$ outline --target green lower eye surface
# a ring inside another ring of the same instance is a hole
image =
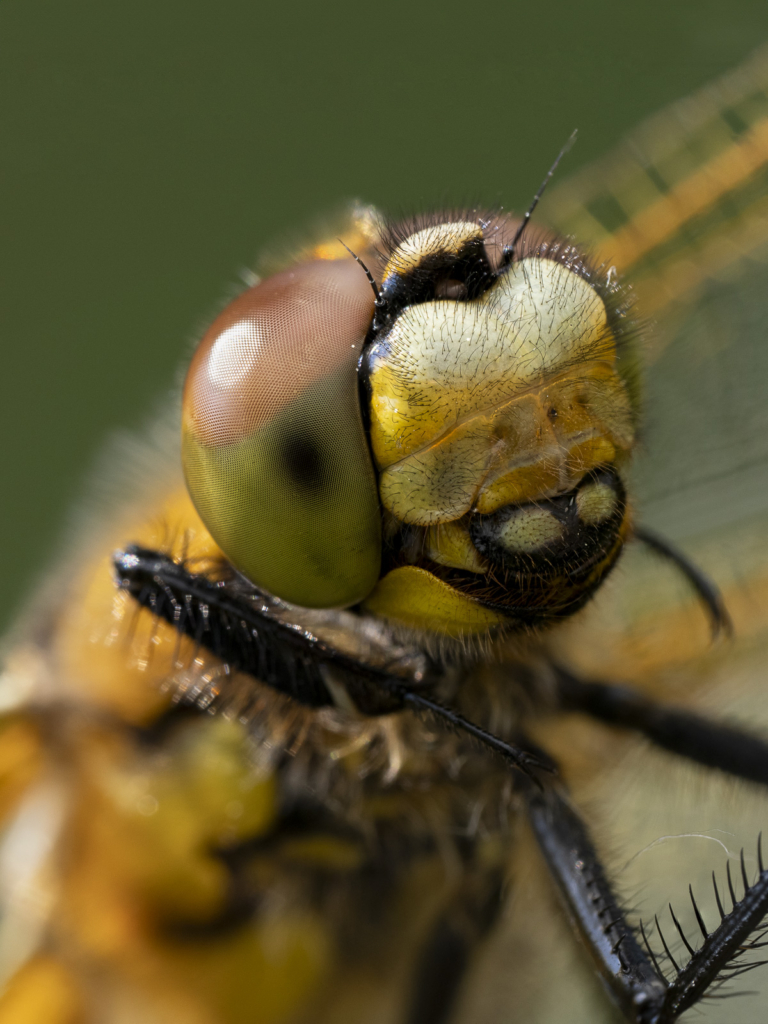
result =
[[[289,602],[309,607],[349,606],[365,598],[379,577],[381,552],[380,515],[376,485],[357,405],[356,380],[347,372],[330,375],[302,392],[270,421],[239,442],[217,446],[202,444],[189,429],[183,437],[183,459],[189,491],[206,526],[232,563],[256,585]]]

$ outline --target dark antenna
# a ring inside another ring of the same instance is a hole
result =
[[[516,249],[526,227],[543,194],[545,189],[562,159],[572,147],[577,137],[578,129],[575,129],[559,153],[540,186],[522,220],[510,245],[504,247],[502,264],[505,268],[512,262]]]
[[[338,237],[337,240],[350,254],[354,259],[363,269],[373,290],[375,298],[375,304],[378,309],[382,306],[382,302],[379,289],[373,276],[364,262]]]

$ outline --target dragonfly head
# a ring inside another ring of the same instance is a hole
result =
[[[616,560],[630,527],[622,471],[634,447],[637,413],[634,354],[622,291],[570,244],[543,235],[510,251],[504,246],[517,225],[508,219],[463,216],[392,229],[380,238],[380,287],[375,297],[364,274],[353,260],[308,261],[255,287],[230,306],[202,340],[187,377],[184,406],[184,462],[190,492],[205,523],[232,563],[260,587],[297,604],[327,607],[360,603],[371,612],[407,625],[449,635],[483,632],[503,625],[538,625],[569,613],[586,601]]]
[[[560,240],[541,236],[505,264],[504,224],[453,221],[420,228],[393,247],[383,275],[381,325],[366,349],[360,371],[367,390],[371,442],[389,534],[384,550],[391,568],[366,603],[383,615],[411,604],[414,621],[424,626],[443,604],[449,619],[463,616],[454,595],[475,600],[486,614],[473,610],[479,631],[491,615],[533,625],[567,613],[584,603],[615,561],[628,529],[628,509],[620,471],[634,447],[637,403],[620,297],[575,248]]]

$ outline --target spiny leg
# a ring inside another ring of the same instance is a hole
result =
[[[610,724],[640,732],[662,748],[693,761],[757,783],[768,784],[768,741],[732,726],[721,724],[680,708],[669,708],[623,685],[583,681],[559,665],[555,667],[561,709],[579,711]],[[748,950],[764,946],[764,933],[756,936],[768,910],[768,873],[764,870],[761,851],[758,846],[759,874],[756,883],[750,887],[741,854],[744,895],[737,899],[728,866],[728,887],[733,908],[726,915],[713,873],[713,883],[721,923],[714,932],[708,933],[689,886],[689,893],[704,942],[697,950],[689,943],[670,904],[671,919],[690,957],[683,967],[677,965],[656,919],[657,933],[667,959],[676,974],[670,981],[665,979],[641,923],[642,936],[655,970],[667,987],[663,1000],[655,1006],[651,1017],[630,1015],[628,1019],[663,1024],[673,1021],[723,983],[766,962],[743,962],[740,958]],[[675,564],[691,583],[710,614],[714,636],[732,631],[730,619],[717,587],[669,543],[646,530],[636,530],[637,538]],[[557,878],[556,866],[542,845],[549,866]]]
[[[406,708],[431,717],[443,726],[468,735],[478,744],[536,780],[536,772],[553,772],[553,766],[545,756],[537,756],[479,726],[431,695],[429,678],[417,679],[365,663],[322,641],[310,631],[276,617],[269,606],[272,599],[246,584],[224,563],[221,568],[221,578],[191,571],[189,567],[162,552],[131,545],[113,556],[118,586],[132,595],[137,602],[218,657],[231,669],[247,674],[307,707],[333,706],[334,701],[323,670],[330,670],[346,687],[353,703],[365,714],[382,714]]]
[[[636,939],[611,888],[586,826],[561,789],[549,786],[545,793],[526,786],[528,812],[533,831],[569,916],[574,923],[598,968],[601,977],[627,1020],[647,1024],[656,1020],[656,1008],[662,1003],[666,990],[666,983]]]
[[[740,959],[744,951],[762,946],[763,934],[751,939],[768,914],[768,874],[758,848],[759,874],[756,883],[749,885],[742,855],[743,897],[738,901],[728,873],[732,910],[725,914],[717,887],[715,891],[721,918],[720,925],[709,934],[694,900],[694,910],[704,939],[699,950],[690,945],[673,914],[673,919],[691,956],[686,964],[678,968],[661,933],[660,937],[675,974],[671,980],[665,977],[641,927],[647,951],[641,947],[613,892],[584,822],[559,788],[549,787],[543,792],[529,785],[525,787],[531,826],[562,899],[589,950],[606,985],[627,1020],[633,1024],[671,1024],[718,985],[760,964],[744,964]]]
[[[582,712],[603,722],[640,732],[662,748],[703,765],[723,771],[747,780],[768,785],[768,741],[735,727],[715,722],[683,709],[665,706],[628,687],[616,684],[583,681],[562,667],[555,666],[561,709]]]
[[[758,840],[758,877],[753,885],[749,885],[742,848],[740,859],[741,875],[744,892],[740,901],[736,896],[729,863],[727,867],[728,887],[732,904],[731,911],[725,914],[714,873],[712,877],[716,901],[720,917],[720,925],[709,934],[690,886],[689,893],[696,919],[704,941],[699,949],[694,950],[685,935],[671,905],[669,909],[674,925],[690,955],[688,962],[682,967],[677,967],[656,918],[657,932],[676,975],[668,986],[659,1017],[659,1024],[674,1020],[707,996],[712,996],[720,986],[758,967],[765,965],[768,961],[743,961],[744,955],[752,950],[765,947],[765,917],[768,910],[768,872],[764,868],[760,836]],[[643,930],[643,939],[655,963],[656,959]]]

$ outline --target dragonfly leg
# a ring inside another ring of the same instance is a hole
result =
[[[662,748],[706,766],[726,772],[747,780],[768,785],[768,741],[737,727],[716,722],[681,708],[663,706],[631,688],[619,684],[587,682],[579,679],[563,668],[556,667],[560,705],[563,710],[579,711],[604,722],[640,732]]]
[[[693,588],[707,611],[710,620],[713,639],[717,639],[720,635],[731,636],[733,632],[733,624],[720,592],[716,585],[690,560],[677,548],[664,538],[652,531],[640,526],[634,526],[634,538],[644,544],[658,555],[670,561],[685,577]]]
[[[489,876],[482,872],[474,879],[471,872],[469,877],[436,922],[416,965],[412,983],[412,994],[405,1018],[405,1024],[446,1024],[450,1019],[462,981],[476,947],[494,923],[502,906],[501,876],[493,871]]]
[[[721,924],[709,933],[694,901],[694,908],[704,941],[695,950],[672,915],[690,956],[686,964],[677,966],[663,936],[659,933],[674,974],[666,978],[641,926],[644,950],[612,890],[584,822],[561,788],[552,786],[543,791],[526,786],[530,823],[563,902],[597,965],[602,978],[627,1021],[633,1024],[671,1024],[705,997],[711,989],[767,962],[744,962],[744,953],[764,947],[765,931],[761,931],[768,907],[768,875],[758,843],[759,874],[752,886],[748,883],[742,854],[743,897],[737,900],[729,873],[732,909],[726,913],[718,896]]]
[[[569,916],[576,926],[598,968],[602,979],[627,1020],[639,1024],[655,1024],[667,990],[667,983],[637,940],[609,883],[586,826],[560,787],[550,786],[543,792],[528,785],[526,789],[530,823],[540,848]]]

